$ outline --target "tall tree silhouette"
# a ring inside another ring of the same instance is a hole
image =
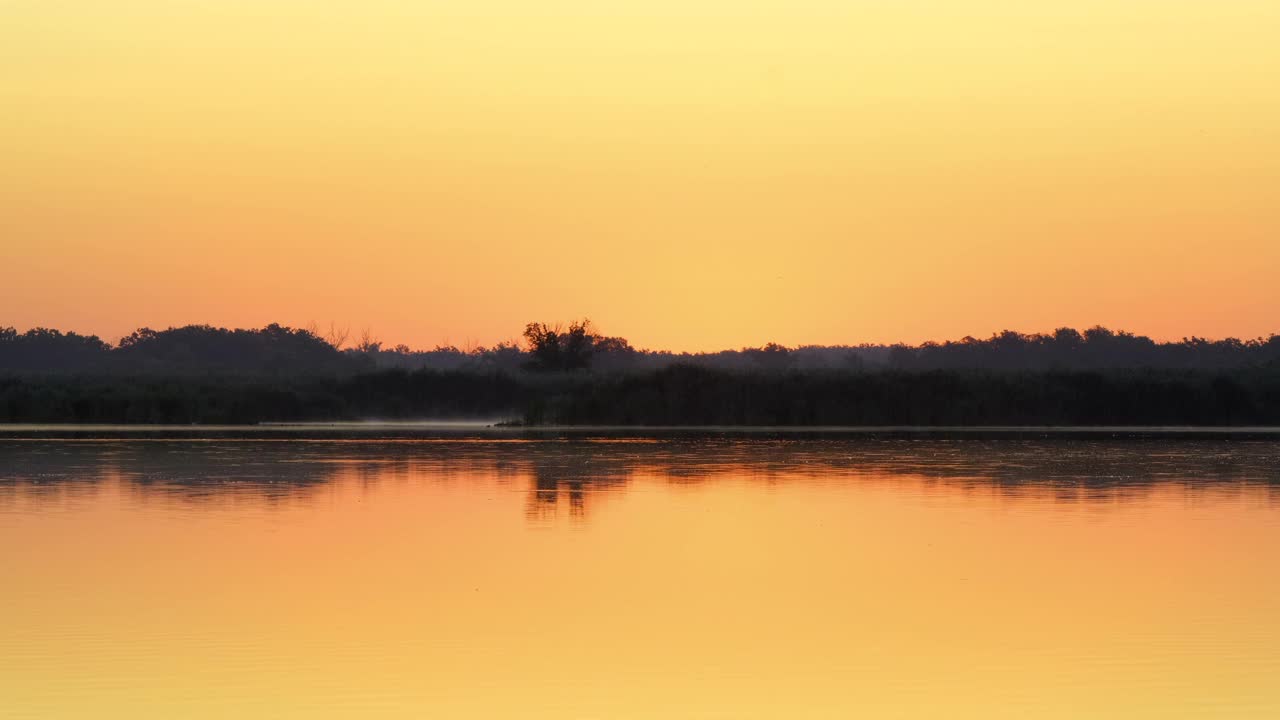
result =
[[[538,371],[570,371],[590,368],[595,341],[599,337],[594,332],[588,319],[569,324],[567,331],[558,325],[553,327],[540,323],[529,323],[526,327],[523,335],[529,346],[530,358],[526,364],[527,369]]]

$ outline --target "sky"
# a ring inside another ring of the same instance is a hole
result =
[[[605,0],[360,0],[0,0],[0,325],[50,326],[116,338],[140,326],[334,323],[414,346],[485,344],[517,336],[525,323],[590,317],[601,330],[649,348],[704,350],[764,344],[907,342],[1101,324],[1162,338],[1268,335],[1280,331],[1280,8],[1276,0],[1087,0],[1035,3],[995,0],[650,0],[624,3]]]

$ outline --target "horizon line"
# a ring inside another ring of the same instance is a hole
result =
[[[1065,325],[1046,331],[1028,332],[1006,328],[983,335],[966,334],[960,337],[917,341],[874,342],[802,343],[791,345],[770,341],[754,345],[746,344],[735,347],[722,347],[718,349],[696,350],[631,346],[633,350],[640,353],[683,355],[707,355],[775,347],[792,351],[807,348],[877,348],[890,349],[896,347],[919,348],[934,345],[951,345],[964,344],[968,341],[985,342],[1011,333],[1023,338],[1051,338],[1060,331],[1071,330],[1084,337],[1092,330],[1104,330],[1113,336],[1148,340],[1158,345],[1168,345],[1194,341],[1217,343],[1233,341],[1244,343],[1269,341],[1280,336],[1280,330],[1266,335],[1246,336],[1230,335],[1215,337],[1187,333],[1176,338],[1163,338],[1099,324],[1094,324],[1083,328]],[[336,345],[313,320],[305,325],[292,325],[276,322],[267,323],[259,327],[222,325],[194,322],[157,329],[145,325],[136,328],[133,333],[106,337],[96,333],[62,329],[45,325],[34,325],[24,328],[0,324],[0,330],[11,329],[19,335],[36,330],[45,330],[97,339],[115,349],[120,348],[124,339],[140,331],[164,332],[189,328],[207,328],[232,332],[258,332],[274,326],[295,331],[306,331],[341,351],[357,349],[357,339],[351,338],[350,326],[341,328],[344,338]],[[397,352],[402,345],[410,354],[451,351],[469,354],[514,345],[524,350],[526,344],[519,334],[487,344],[469,339],[461,346],[444,339],[432,347],[411,347],[404,343],[394,343],[376,338],[367,327],[361,333],[368,333],[382,352]],[[612,335],[596,330],[596,337],[627,339],[625,335]],[[555,323],[551,327],[566,327],[570,323]]]

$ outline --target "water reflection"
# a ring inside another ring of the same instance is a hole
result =
[[[957,492],[991,492],[1010,499],[1025,498],[1063,503],[1115,502],[1145,497],[1157,486],[1171,486],[1189,494],[1260,489],[1274,500],[1280,481],[1280,442],[1264,439],[1035,439],[719,438],[715,437],[499,439],[453,435],[437,437],[299,437],[291,440],[242,438],[101,438],[76,440],[0,439],[0,503],[62,499],[92,492],[99,483],[114,481],[127,485],[143,498],[157,493],[195,504],[248,494],[269,505],[281,501],[303,502],[323,487],[343,478],[367,486],[425,476],[438,483],[481,474],[527,493],[526,518],[542,522],[563,513],[580,520],[588,515],[594,494],[622,494],[637,476],[654,477],[670,484],[700,484],[731,476],[761,483],[882,483],[905,478]]]
[[[729,437],[495,437],[458,434],[417,437],[346,436],[0,439],[0,716],[20,718],[567,718],[1051,718],[1280,717],[1280,513],[1278,444],[1260,439],[1017,439]]]

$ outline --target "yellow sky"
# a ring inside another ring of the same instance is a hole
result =
[[[654,348],[707,349],[775,341],[791,344],[930,339],[1100,323],[1163,337],[1270,334],[1280,322],[1280,4],[1272,0],[1085,0],[1074,2],[783,0],[603,2],[599,0],[370,0],[322,3],[280,0],[0,0],[0,325],[47,325],[116,337],[140,325],[337,322],[416,346],[512,338],[527,321],[592,317],[602,329]]]

